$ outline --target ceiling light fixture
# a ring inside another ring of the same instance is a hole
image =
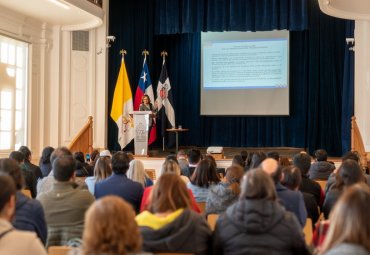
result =
[[[70,6],[69,6],[65,3],[59,0],[48,0],[58,6],[61,7],[65,9],[70,9]]]

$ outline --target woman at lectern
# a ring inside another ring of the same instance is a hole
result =
[[[158,113],[157,112],[157,107],[152,104],[148,95],[144,94],[142,98],[141,103],[139,107],[139,111],[150,111],[154,114]]]

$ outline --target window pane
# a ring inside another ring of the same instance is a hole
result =
[[[16,88],[18,89],[22,89],[23,87],[23,81],[24,79],[23,74],[23,70],[19,68],[17,68],[16,73]]]
[[[16,111],[15,118],[15,127],[16,131],[19,131],[22,127],[22,112],[20,111]]]
[[[8,44],[4,42],[2,42],[0,47],[1,49],[1,62],[3,63],[7,63],[8,57]]]
[[[13,77],[15,77],[15,69],[11,67],[7,67],[6,71],[8,75],[8,76]]]
[[[16,90],[16,110],[22,110],[23,108],[23,101],[24,103],[23,96],[23,92],[20,90]]]
[[[1,95],[0,97],[1,103],[0,105],[1,109],[6,109],[10,110],[11,108],[12,102],[11,97],[12,99],[12,93],[9,91],[1,91]]]
[[[18,150],[23,144],[24,146],[24,132],[20,131],[16,132],[15,133],[15,150]]]
[[[15,65],[15,46],[10,44],[9,43],[8,52],[8,64]]]
[[[9,110],[1,110],[0,113],[0,130],[3,131],[10,131],[11,129],[11,111]]]
[[[11,149],[11,133],[9,132],[0,132],[0,149],[7,150]]]
[[[23,67],[23,56],[24,56],[23,52],[23,48],[21,47],[17,47],[17,61],[16,65],[19,67]]]

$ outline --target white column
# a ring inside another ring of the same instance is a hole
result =
[[[355,101],[354,99],[355,105],[354,109],[356,118],[362,137],[366,151],[370,151],[370,82],[370,52],[369,48],[370,44],[370,21],[362,20],[356,20],[355,23]]]

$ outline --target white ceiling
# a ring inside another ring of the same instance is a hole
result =
[[[69,6],[69,10],[55,4],[48,0],[0,0],[0,6],[2,6],[29,17],[55,25],[61,25],[63,30],[73,30],[90,29],[101,25],[104,13],[101,8],[85,0],[58,0],[61,2],[65,3]]]
[[[370,20],[370,0],[318,0],[321,10],[328,15],[346,19],[359,20]]]

